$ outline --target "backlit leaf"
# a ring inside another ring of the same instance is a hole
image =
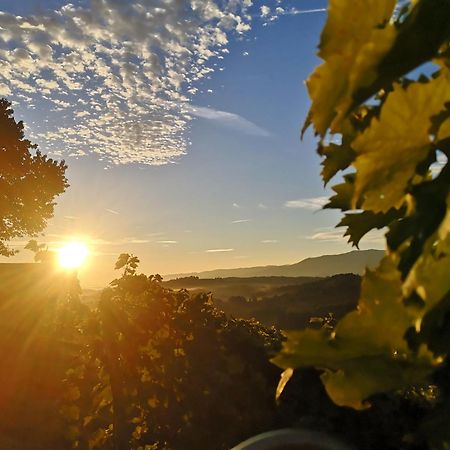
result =
[[[366,234],[375,229],[382,229],[390,225],[394,221],[401,217],[401,212],[393,208],[386,213],[374,213],[371,211],[364,211],[360,213],[356,213],[346,214],[344,218],[339,222],[338,227],[347,227],[347,230],[344,235],[349,237],[348,242],[353,244],[354,246],[358,246],[360,241]]]
[[[330,144],[329,146],[321,148],[321,154],[327,157],[323,160],[322,166],[323,166],[321,174],[325,184],[338,173],[338,171],[346,169],[353,161],[356,155],[349,145],[342,145]]]
[[[378,63],[393,44],[395,37],[395,28],[389,21],[393,12],[396,0],[368,0],[364,2],[356,2],[349,0],[330,0],[329,5],[329,11],[327,23],[322,34],[319,50],[319,56],[326,61],[317,68],[307,81],[310,96],[313,101],[306,126],[312,122],[318,135],[325,135],[327,129],[333,121],[332,130],[337,132],[340,122],[353,104],[353,93],[363,86],[370,85],[377,77],[376,68]]]
[[[408,186],[415,174],[417,165],[428,157],[430,150],[431,142],[429,133],[431,126],[431,117],[441,112],[444,108],[444,104],[450,100],[450,71],[443,69],[440,75],[426,83],[415,82],[406,87],[396,84],[383,106],[380,117],[374,119],[368,128],[354,140],[353,147],[357,155],[354,165],[357,171],[354,200],[355,205],[361,198],[363,208],[378,212],[386,212],[393,207],[398,209],[403,205]]]
[[[360,409],[365,407],[365,399],[376,393],[394,389],[421,381],[433,369],[433,359],[430,353],[423,349],[419,354],[413,354],[409,349],[404,337],[405,330],[414,325],[416,318],[415,311],[409,311],[403,302],[401,277],[395,266],[395,260],[386,256],[376,271],[368,271],[363,281],[361,296],[357,310],[346,315],[337,325],[334,332],[330,334],[327,330],[309,330],[287,333],[288,338],[281,353],[273,361],[283,368],[313,366],[326,370],[322,378],[328,393],[335,403]]]

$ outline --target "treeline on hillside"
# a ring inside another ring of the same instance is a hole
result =
[[[191,277],[168,281],[163,284],[172,288],[181,289],[186,282],[184,287],[195,293],[206,292],[212,293],[215,305],[231,316],[248,319],[255,319],[267,326],[275,326],[281,329],[301,329],[309,326],[311,317],[324,317],[332,313],[334,317],[338,319],[348,312],[355,308],[359,296],[361,279],[359,275],[349,274],[342,274],[324,278],[300,277],[271,277],[200,279],[196,277]]]
[[[276,291],[276,289],[285,286],[296,286],[316,280],[321,279],[318,277],[277,277],[279,276],[267,277],[233,277],[204,279],[196,277],[188,277],[165,281],[164,286],[173,289],[187,289],[192,293],[208,292],[212,293],[215,299],[226,301],[231,297],[238,296],[254,299],[259,299],[263,297],[273,295]]]

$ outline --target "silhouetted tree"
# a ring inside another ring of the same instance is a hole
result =
[[[48,158],[37,149],[37,145],[24,138],[23,121],[16,122],[11,107],[11,103],[4,99],[0,99],[0,255],[9,256],[15,253],[5,243],[11,239],[28,235],[35,235],[44,229],[48,219],[52,217],[55,203],[55,197],[63,193],[68,186],[65,174],[66,166],[64,161],[59,162]]]

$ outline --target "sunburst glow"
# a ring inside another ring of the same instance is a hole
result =
[[[66,243],[59,251],[59,258],[58,258],[60,266],[67,269],[75,269],[80,267],[84,264],[89,253],[87,246],[85,243],[77,241]]]

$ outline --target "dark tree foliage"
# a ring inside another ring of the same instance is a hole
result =
[[[37,146],[24,138],[24,127],[22,121],[16,123],[11,107],[11,103],[4,99],[0,99],[0,256],[10,256],[14,253],[5,243],[14,238],[29,235],[35,235],[44,229],[48,219],[52,217],[55,203],[55,197],[63,193],[68,186],[65,176],[66,165],[64,161],[58,162],[51,159],[37,150]]]

